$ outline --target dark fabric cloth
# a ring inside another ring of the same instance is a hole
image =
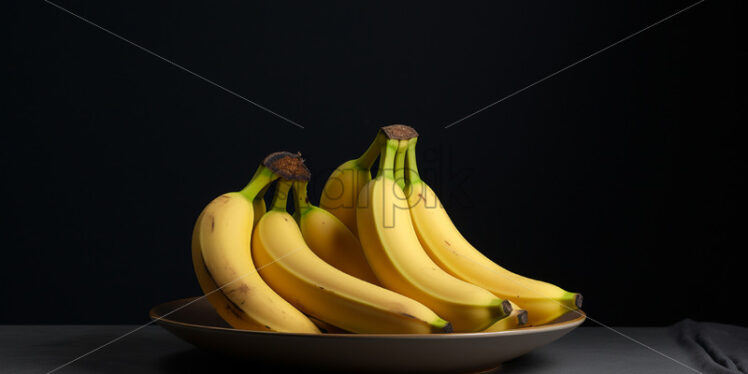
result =
[[[732,325],[708,322],[698,322],[686,319],[674,325],[673,329],[679,345],[686,350],[696,369],[705,373],[728,374],[748,374],[748,328]]]

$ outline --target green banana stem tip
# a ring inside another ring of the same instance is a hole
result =
[[[411,140],[399,140],[398,147],[395,160],[394,175],[395,181],[401,188],[405,188],[405,182],[406,154],[408,149],[408,145]]]
[[[356,164],[363,168],[371,168],[375,160],[382,155],[382,145],[388,140],[406,140],[419,136],[416,130],[409,126],[398,124],[381,127],[374,140],[363,154],[356,160]]]
[[[307,192],[308,181],[297,181],[293,183],[294,199],[295,214],[297,218],[302,216],[315,206],[310,203]]]
[[[264,199],[264,197],[271,184],[267,184],[261,189],[255,197],[254,200]]]
[[[271,210],[279,210],[286,211],[287,205],[288,195],[291,187],[294,182],[290,180],[282,179],[277,183],[276,188],[271,205]]]
[[[374,162],[380,154],[382,145],[386,139],[385,134],[379,130],[374,140],[369,146],[365,152],[356,160],[356,164],[363,168],[367,169],[371,168]]]
[[[250,181],[239,193],[252,202],[258,195],[258,194],[266,190],[267,186],[275,180],[278,179],[278,175],[264,165],[260,165]]]
[[[453,332],[453,328],[450,322],[440,318],[437,319],[437,320],[432,323],[431,324],[435,331],[435,332],[442,333],[451,333]]]
[[[311,177],[309,170],[305,165],[300,153],[293,153],[283,151],[272,153],[265,157],[248,184],[239,193],[252,202],[259,194],[264,192],[269,184],[280,177],[290,180],[309,180]]]
[[[416,184],[422,181],[419,174],[416,161],[416,144],[418,139],[417,137],[409,140],[405,163],[405,168],[407,172],[407,184]]]
[[[581,308],[583,303],[583,298],[582,294],[578,293],[571,292],[567,292],[561,296],[560,301],[562,304],[571,310],[575,310]]]
[[[381,153],[380,155],[379,168],[377,173],[377,177],[382,177],[392,179],[394,180],[394,175],[395,159],[399,144],[399,140],[395,139],[389,139],[383,143]]]

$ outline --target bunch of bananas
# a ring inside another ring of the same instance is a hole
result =
[[[551,322],[567,312],[581,307],[582,297],[551,284],[521,276],[502,268],[476,250],[456,229],[434,192],[420,177],[417,169],[415,149],[418,133],[404,124],[383,127],[365,153],[359,158],[341,164],[326,181],[319,207],[311,204],[306,194],[310,173],[299,154],[277,152],[266,157],[247,186],[240,191],[221,195],[208,204],[197,219],[192,238],[192,259],[200,286],[220,316],[236,329],[307,333],[333,332],[370,333],[430,333],[499,331]],[[266,208],[264,194],[275,183],[271,206]],[[378,172],[373,180],[370,169],[379,158]],[[293,195],[294,215],[288,214],[288,199]]]

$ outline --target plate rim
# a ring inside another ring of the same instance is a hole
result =
[[[245,330],[229,327],[211,326],[184,322],[168,318],[169,314],[181,310],[185,305],[162,316],[157,313],[157,309],[167,304],[181,302],[194,303],[206,296],[196,296],[177,299],[158,304],[150,309],[148,313],[152,323],[165,323],[195,329],[205,330],[206,329],[238,334],[255,334],[273,336],[301,337],[364,339],[368,338],[401,339],[442,339],[487,338],[499,336],[527,335],[529,333],[539,333],[556,331],[579,326],[586,320],[586,313],[581,309],[569,312],[576,312],[579,316],[567,321],[547,324],[503,331],[493,332],[449,333],[421,334],[384,334],[326,333],[322,334]]]

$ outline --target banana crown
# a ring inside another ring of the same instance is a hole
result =
[[[418,137],[417,131],[413,128],[409,126],[400,124],[394,124],[387,126],[381,127],[381,131],[386,135],[388,139],[395,140],[407,140],[413,138]]]
[[[395,125],[385,126],[380,129],[380,133],[385,135],[386,138],[380,148],[379,161],[379,166],[377,176],[382,176],[386,178],[393,178],[401,188],[405,185],[406,152],[411,146],[414,147],[418,137],[417,131],[408,125],[396,124]],[[415,160],[413,157],[412,167],[415,168]],[[417,169],[415,172],[417,179]]]
[[[311,175],[308,169],[305,165],[300,153],[294,153],[283,151],[272,153],[265,157],[248,184],[239,193],[252,202],[257,198],[262,198],[271,183],[280,177],[292,180],[309,180]]]
[[[240,191],[221,195],[204,208],[195,226],[192,241],[192,255],[193,265],[201,288],[219,315],[235,328],[244,329],[289,332],[320,333],[313,322],[272,289],[259,275],[250,251],[252,229],[256,222],[256,215],[264,213],[266,208],[262,197],[270,184],[281,176],[298,179],[309,178],[309,172],[304,166],[300,155],[287,152],[276,152],[267,156],[260,165],[249,183]]]
[[[284,179],[291,180],[303,180],[307,181],[311,179],[311,174],[309,170],[305,165],[300,152],[294,153],[282,151],[272,153],[263,160],[262,164]]]

